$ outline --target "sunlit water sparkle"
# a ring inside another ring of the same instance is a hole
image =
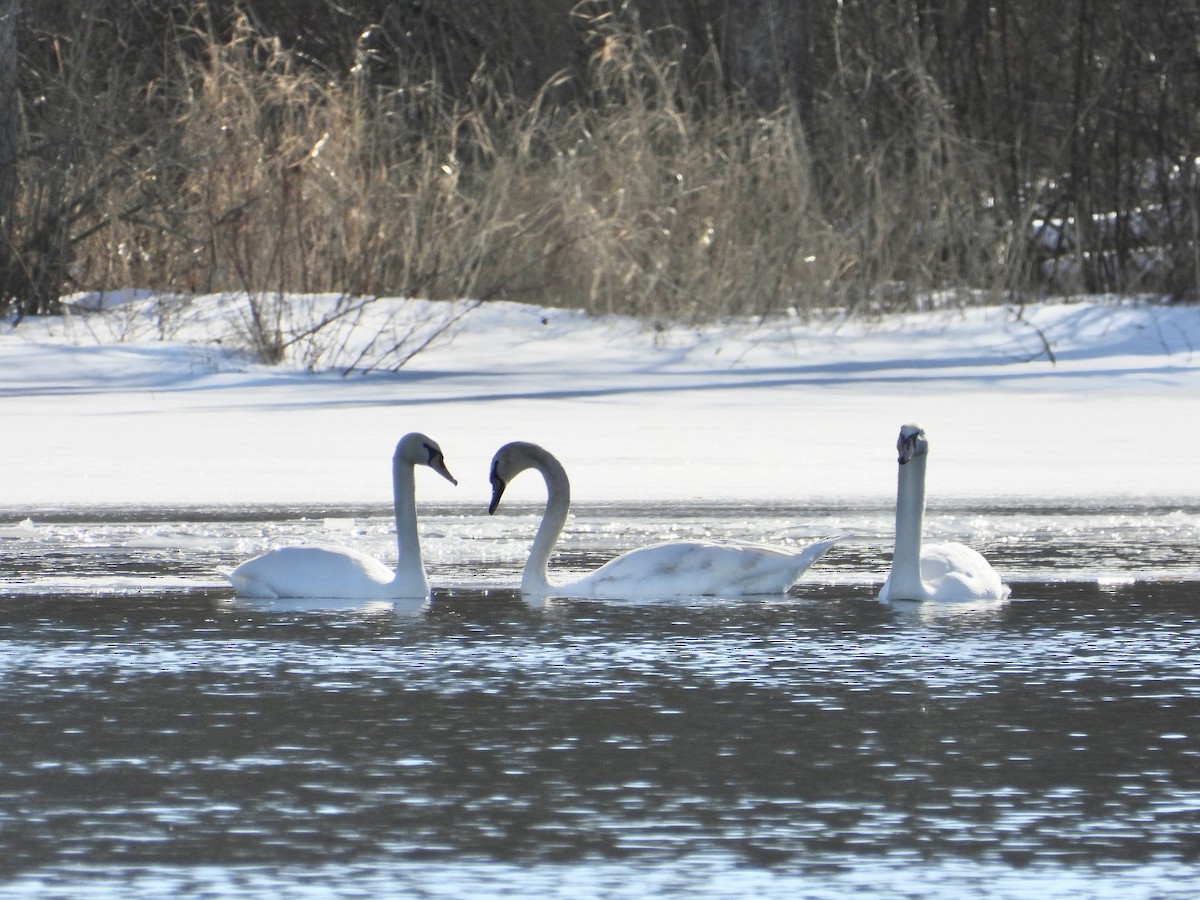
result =
[[[462,508],[431,509],[421,523],[435,597],[428,603],[309,607],[234,601],[222,573],[274,543],[337,542],[394,560],[390,518],[380,510],[110,510],[0,519],[0,895],[475,896],[844,896],[849,891],[887,897],[1187,897],[1200,891],[1200,728],[1200,510],[1113,507],[931,509],[930,532],[981,548],[1014,587],[1012,603],[944,606],[876,603],[891,544],[889,509],[583,508],[574,515],[555,563],[565,579],[630,546],[676,537],[736,537],[800,545],[826,533],[850,534],[786,596],[735,600],[526,603],[513,589],[537,519],[531,507],[490,518]]]

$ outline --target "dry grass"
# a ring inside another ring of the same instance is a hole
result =
[[[828,307],[875,310],[946,288],[1004,289],[1021,260],[1011,239],[988,218],[979,176],[989,160],[958,137],[935,88],[916,65],[907,77],[912,126],[883,142],[869,140],[834,96],[826,97],[819,160],[794,110],[758,111],[717,88],[720,60],[709,58],[713,79],[685,81],[672,33],[642,31],[635,21],[604,15],[589,20],[592,57],[573,92],[587,103],[552,103],[564,73],[529,101],[507,94],[480,74],[467,93],[451,97],[426,76],[386,87],[374,83],[365,64],[336,79],[258,33],[245,17],[224,33],[199,20],[165,47],[162,75],[140,85],[141,102],[171,114],[138,134],[136,150],[113,124],[123,120],[114,98],[132,85],[113,82],[114,104],[101,112],[109,124],[79,121],[73,147],[84,166],[50,166],[56,178],[44,178],[45,160],[29,157],[22,178],[54,196],[26,195],[26,221],[51,222],[47,209],[75,210],[56,219],[69,233],[70,268],[62,289],[137,287],[189,292],[239,291],[245,298],[241,322],[246,340],[264,360],[277,360],[298,340],[310,340],[326,323],[305,321],[284,298],[291,293],[319,292],[343,294],[342,317],[373,296],[526,300],[677,322]]]

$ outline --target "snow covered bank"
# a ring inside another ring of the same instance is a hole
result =
[[[594,319],[569,311],[495,302],[472,309],[397,372],[349,376],[258,366],[231,345],[223,298],[194,298],[165,333],[146,298],[131,297],[106,316],[27,321],[0,331],[0,410],[7,435],[0,452],[5,479],[0,508],[114,504],[389,503],[391,450],[401,433],[421,429],[439,440],[460,486],[419,478],[418,500],[484,506],[488,497],[487,464],[498,445],[515,438],[542,442],[568,465],[577,501],[738,501],[891,503],[895,488],[894,442],[900,423],[920,420],[931,438],[930,505],[959,501],[1200,503],[1200,309],[1103,301],[899,315],[875,323],[789,320],[656,330],[629,319]],[[418,301],[393,301],[377,308],[402,333],[445,322],[462,308]],[[513,484],[513,499],[541,499],[541,487],[532,477]],[[365,336],[381,326],[376,319],[355,324]],[[348,327],[342,344],[365,339]]]

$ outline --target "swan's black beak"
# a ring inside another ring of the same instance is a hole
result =
[[[453,484],[457,486],[458,482],[449,471],[444,460],[444,456],[438,447],[430,443],[424,443],[423,445],[428,455],[428,461],[427,465]]]
[[[896,459],[903,467],[906,462],[912,462],[912,457],[925,453],[925,431],[913,431],[911,432],[900,432],[900,438],[896,444],[896,451],[900,455]]]
[[[492,497],[488,509],[489,514],[494,514],[498,506],[506,486],[504,480],[500,478],[494,467],[490,475],[490,482],[492,486]]]
[[[899,443],[898,448],[898,463],[903,466],[910,461],[915,454],[918,434],[914,434],[902,438]]]
[[[458,483],[456,478],[449,471],[442,456],[439,455],[431,459],[430,466],[439,474],[456,486]]]

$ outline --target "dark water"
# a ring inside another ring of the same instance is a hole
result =
[[[891,543],[887,510],[594,510],[575,518],[562,562],[585,569],[616,548],[671,534],[779,536],[798,542],[831,530],[857,534],[785,598],[657,603],[558,601],[529,606],[510,589],[534,522],[528,514],[488,520],[446,509],[426,517],[424,534],[436,593],[429,605],[305,609],[232,602],[218,571],[257,551],[266,540],[335,539],[389,557],[386,516],[266,519],[208,511],[62,514],[0,531],[0,896],[588,896],[907,897],[1193,897],[1200,883],[1200,510],[949,510],[935,527],[980,546],[1014,586],[1013,603],[953,608],[873,601]]]

